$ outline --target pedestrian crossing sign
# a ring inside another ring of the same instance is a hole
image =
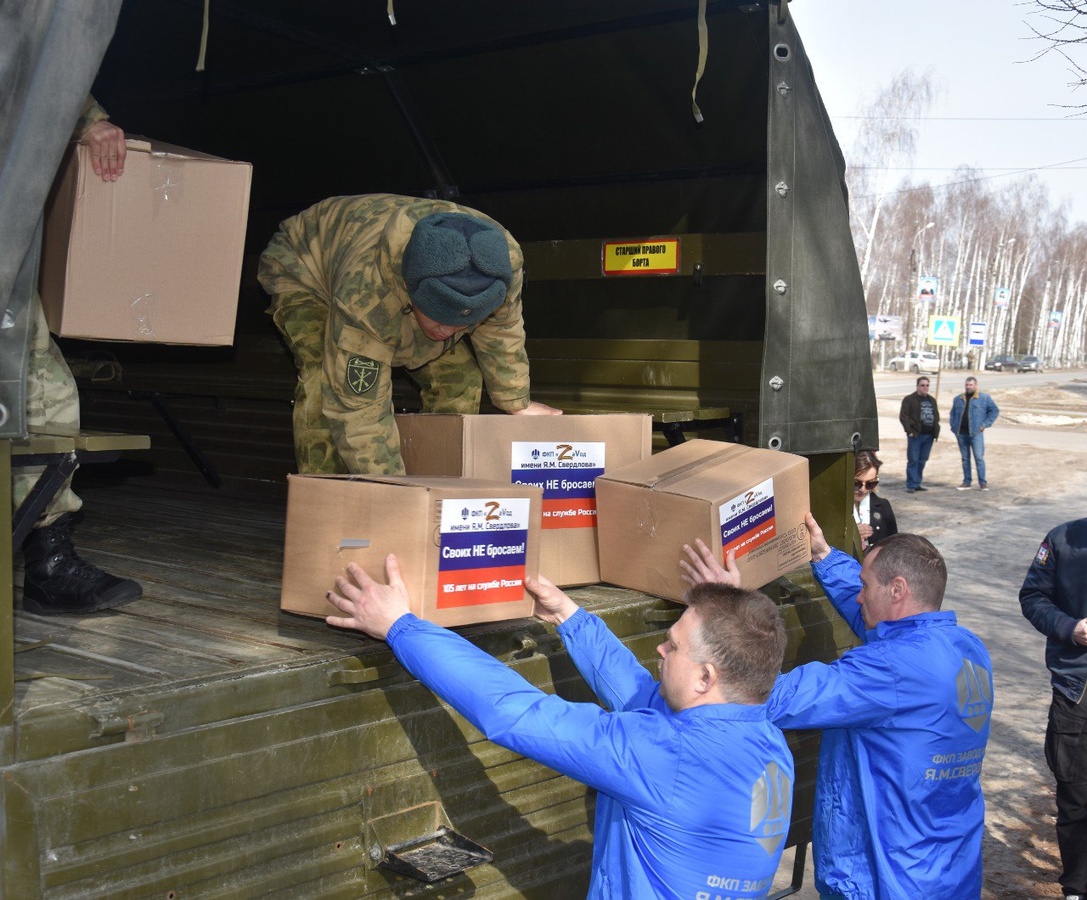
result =
[[[960,322],[957,317],[929,316],[928,338],[927,344],[937,346],[953,346],[959,344]]]

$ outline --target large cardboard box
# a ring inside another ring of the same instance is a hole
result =
[[[809,507],[808,462],[803,456],[705,440],[692,440],[663,451],[649,459],[612,471],[597,479],[601,574],[607,582],[679,601],[687,587],[679,565],[684,545],[700,537],[723,562],[726,551],[734,547],[743,585],[754,590],[810,561],[810,547],[804,520]]]
[[[39,292],[51,332],[60,336],[168,344],[231,345],[233,341],[250,192],[251,164],[223,159],[157,142],[129,140],[124,174],[117,182],[107,183],[93,173],[89,147],[77,144],[69,148],[47,202]]]
[[[599,582],[595,478],[605,472],[650,456],[652,440],[652,418],[644,414],[611,414],[544,416],[418,414],[397,416],[403,457],[408,475],[453,475],[537,485],[543,489],[542,537],[540,572],[560,587]]]
[[[361,565],[374,579],[385,582],[385,558],[395,552],[415,615],[447,627],[530,616],[534,603],[523,587],[524,574],[538,571],[541,490],[535,487],[497,483],[477,479],[290,475],[281,604],[283,610],[319,617],[339,613],[325,597],[350,561]]]

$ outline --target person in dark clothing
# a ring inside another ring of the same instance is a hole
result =
[[[878,472],[883,463],[873,451],[863,450],[855,453],[854,496],[854,506],[853,513],[862,541],[862,549],[866,550],[875,545],[882,539],[898,533],[897,523],[890,502],[874,494],[875,488],[879,483]]]
[[[1019,595],[1023,615],[1047,638],[1045,656],[1051,674],[1052,696],[1045,742],[1045,758],[1056,779],[1056,832],[1063,870],[1058,880],[1067,900],[1087,899],[1087,697],[1087,590],[1087,517],[1059,525],[1045,536],[1027,573]]]
[[[900,421],[907,435],[907,493],[928,490],[922,484],[923,471],[930,455],[933,443],[938,438],[940,427],[938,410],[936,400],[929,393],[930,382],[928,376],[921,375],[917,380],[915,392],[905,397],[902,402],[900,412]]]

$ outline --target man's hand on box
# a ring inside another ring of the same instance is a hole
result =
[[[562,410],[549,406],[538,401],[530,401],[529,405],[523,409],[508,411],[510,415],[562,415]]]
[[[826,540],[823,532],[812,514],[808,512],[805,517],[805,524],[809,534],[812,561],[820,561],[830,553],[831,549],[829,544]]]
[[[107,120],[100,120],[89,127],[79,141],[90,147],[92,164],[95,174],[101,177],[103,181],[111,182],[116,181],[123,175],[126,152],[124,131]]]
[[[410,611],[410,603],[395,554],[390,554],[386,559],[386,573],[388,584],[380,584],[370,577],[361,567],[354,563],[348,565],[344,575],[337,577],[335,589],[326,595],[330,602],[347,615],[326,617],[326,622],[332,626],[357,630],[377,639],[384,640],[395,621]]]
[[[737,588],[741,587],[740,575],[735,559],[735,551],[731,550],[726,554],[725,567],[718,561],[715,555],[701,539],[696,539],[694,547],[686,544],[682,547],[688,559],[680,559],[679,564],[684,573],[680,577],[691,586],[708,582],[725,584]]]
[[[542,575],[534,576],[525,575],[524,583],[526,590],[533,596],[535,603],[533,612],[537,618],[555,625],[562,624],[579,609],[578,605],[568,596]]]

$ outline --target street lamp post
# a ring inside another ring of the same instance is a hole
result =
[[[918,230],[911,241],[908,271],[907,300],[906,350],[917,349],[913,345],[914,337],[913,332],[914,306],[917,301],[915,289],[917,270],[917,241],[922,234],[935,226],[935,222],[929,222]]]

